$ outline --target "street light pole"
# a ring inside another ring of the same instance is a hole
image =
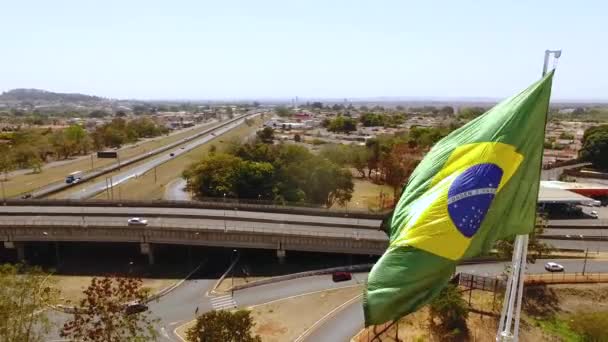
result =
[[[582,274],[585,275],[586,267],[588,256],[588,247],[585,252],[585,255],[583,267]]]

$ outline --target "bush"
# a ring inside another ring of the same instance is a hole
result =
[[[318,139],[313,139],[311,142],[312,145],[321,145],[326,144],[326,141],[325,141]]]
[[[468,317],[468,306],[466,302],[462,297],[457,287],[452,284],[448,284],[441,292],[429,305],[429,314],[430,324],[434,333],[439,335],[443,341],[454,340],[460,340],[468,334],[468,329],[466,321]],[[440,321],[438,324],[437,319]]]
[[[216,341],[237,342],[260,342],[261,338],[258,335],[252,336],[252,331],[254,324],[249,311],[241,310],[234,312],[222,311],[212,311],[204,314],[198,317],[195,326],[191,327],[187,332],[187,340],[193,342],[212,342]]]

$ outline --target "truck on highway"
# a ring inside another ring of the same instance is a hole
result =
[[[74,184],[80,181],[85,172],[82,171],[76,171],[71,173],[66,177],[65,182],[68,184]]]

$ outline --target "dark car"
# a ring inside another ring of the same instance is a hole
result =
[[[28,199],[32,198],[32,194],[30,193],[26,194],[25,194],[20,197],[23,199]]]
[[[146,311],[148,308],[145,304],[139,303],[131,303],[126,306],[125,311],[126,315],[130,315]]]
[[[352,279],[352,276],[350,272],[334,272],[332,275],[332,279],[334,282],[338,282],[347,281]]]
[[[170,156],[173,157],[176,155],[174,153],[170,153]]]

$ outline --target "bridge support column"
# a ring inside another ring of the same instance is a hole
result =
[[[286,251],[282,249],[278,249],[276,253],[279,260],[279,264],[280,262],[281,264],[285,262],[286,255]]]
[[[4,241],[4,248],[9,249],[15,249],[17,253],[17,259],[20,263],[21,262],[25,261],[25,247],[24,243],[21,243],[9,241]]]
[[[155,262],[153,249],[153,245],[149,243],[140,243],[140,248],[141,254],[147,255],[148,257],[149,266],[150,265],[154,265]]]

